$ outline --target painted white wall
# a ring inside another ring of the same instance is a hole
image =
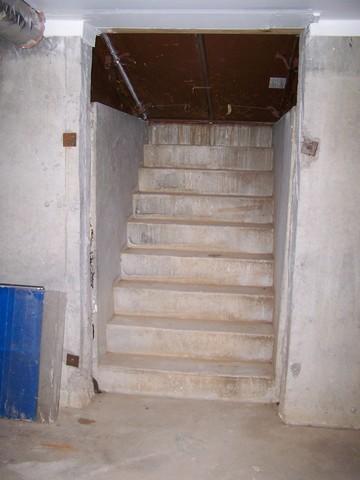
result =
[[[0,185],[0,243],[1,247],[0,268],[0,282],[20,284],[41,285],[47,290],[64,293],[66,298],[64,356],[69,352],[80,356],[81,364],[79,369],[63,366],[61,396],[63,405],[79,406],[87,402],[91,395],[91,377],[89,352],[91,345],[84,338],[83,327],[89,325],[86,276],[88,261],[86,257],[88,231],[87,206],[89,198],[86,178],[90,178],[88,165],[90,140],[88,110],[90,86],[90,49],[82,43],[80,38],[59,38],[45,39],[36,48],[27,50],[16,49],[4,43],[0,43],[0,54],[2,62],[0,84],[0,109],[2,117],[0,133],[0,162],[1,166]],[[78,147],[65,149],[62,145],[62,134],[67,131],[78,132]]]
[[[274,248],[274,279],[275,297],[274,320],[275,342],[274,354],[276,389],[276,398],[279,398],[281,385],[283,381],[287,347],[287,329],[289,314],[289,299],[291,291],[290,281],[291,277],[291,259],[294,223],[296,219],[296,204],[294,204],[294,179],[296,156],[296,106],[275,124],[273,128],[274,174],[274,223],[275,227]]]
[[[360,36],[360,21],[355,15],[355,18],[350,20],[321,20],[317,23],[310,24],[310,34],[313,36]]]
[[[127,219],[132,213],[132,194],[136,189],[138,181],[138,172],[139,166],[143,161],[143,149],[146,125],[144,121],[96,102],[93,106],[93,139],[94,183],[95,189],[93,199],[94,204],[93,213],[95,217],[92,223],[95,228],[95,260],[97,273],[95,298],[96,306],[98,350],[100,355],[106,351],[106,325],[112,318],[114,309],[113,298],[113,284],[120,273],[120,251],[127,243]]]
[[[360,138],[358,130],[360,122],[360,38],[313,37],[307,36],[302,50],[299,99],[298,104],[299,140],[308,137],[319,141],[319,148],[315,157],[299,153],[296,163],[296,188],[294,192],[298,203],[293,262],[291,313],[286,381],[282,394],[280,409],[281,416],[288,423],[360,428],[360,296],[360,257],[359,253],[360,237],[359,207],[360,203]]]

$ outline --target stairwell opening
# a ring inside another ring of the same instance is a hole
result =
[[[279,402],[286,324],[285,313],[279,313],[283,297],[276,292],[285,289],[283,281],[287,237],[289,189],[290,172],[285,166],[293,148],[294,107],[297,97],[299,33],[288,34],[117,33],[98,38],[93,54],[91,95],[93,103],[93,207],[96,278],[93,294],[95,334],[98,347],[94,357],[94,371],[101,389],[106,391],[183,397],[262,402]]]
[[[91,100],[139,117],[145,111],[149,121],[222,123],[255,122],[273,124],[296,104],[299,50],[299,33],[288,34],[264,33],[243,34],[195,33],[116,33],[98,37],[93,54]],[[140,103],[135,102],[129,86],[123,76],[124,71]],[[116,61],[121,63],[123,72],[119,74]]]

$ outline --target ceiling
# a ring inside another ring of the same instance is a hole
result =
[[[256,10],[260,9],[281,10],[303,10],[307,9],[319,12],[322,19],[360,19],[360,0],[354,0],[240,0],[170,0],[153,0],[149,3],[149,0],[29,0],[31,4],[37,8],[43,10],[48,17],[58,17],[91,19],[95,26],[100,17],[110,11],[125,15],[131,11],[142,13],[148,11],[165,10],[169,12],[174,11],[188,10],[197,11],[202,10],[204,16],[212,10]]]
[[[360,34],[360,0],[133,0],[28,0],[34,7],[44,12],[47,19],[46,35],[82,35],[85,41],[92,45],[100,32],[114,32],[113,40],[126,70],[151,119],[178,119],[202,121],[249,121],[274,122],[296,102],[297,59],[294,35],[279,36],[285,29],[289,33],[299,32],[311,24],[311,31],[321,35],[336,34],[352,36]],[[93,66],[92,99],[131,113],[136,113],[133,102],[109,57],[101,38],[97,37]],[[286,90],[269,88],[269,77],[286,77]],[[156,34],[133,33],[150,31],[179,33]],[[205,62],[200,53],[202,48],[205,52]],[[278,33],[266,36],[258,33]],[[203,47],[199,46],[199,34]],[[250,31],[253,35],[243,35]],[[242,35],[234,34],[243,31]]]
[[[296,103],[298,52],[298,35],[232,34],[131,33],[110,35],[111,41],[150,120],[169,120],[229,122],[275,122]],[[119,73],[102,38],[98,37],[93,57],[92,80],[92,101],[97,101],[131,114],[139,114],[126,86]],[[269,88],[270,77],[281,78],[286,85],[284,89]]]

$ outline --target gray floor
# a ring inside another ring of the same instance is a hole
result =
[[[55,480],[59,479],[140,480],[196,480],[335,480],[360,479],[360,431],[353,431],[285,426],[277,416],[275,407],[267,405],[250,405],[204,401],[188,401],[102,394],[85,410],[63,410],[59,421],[54,425],[44,425],[0,420],[0,480]]]

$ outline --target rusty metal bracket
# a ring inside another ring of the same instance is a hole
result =
[[[71,366],[77,368],[79,368],[80,359],[78,355],[76,355],[68,353],[66,357],[66,364],[67,366]]]
[[[117,68],[129,91],[136,105],[138,111],[145,121],[147,117],[145,106],[141,103],[127,74],[114,47],[113,46],[110,37],[105,33],[100,34],[106,45]]]
[[[77,134],[74,132],[64,132],[63,135],[63,146],[66,147],[76,147],[77,141]]]
[[[316,156],[317,151],[319,146],[319,141],[306,137],[305,136],[301,145],[301,153],[311,156]]]

